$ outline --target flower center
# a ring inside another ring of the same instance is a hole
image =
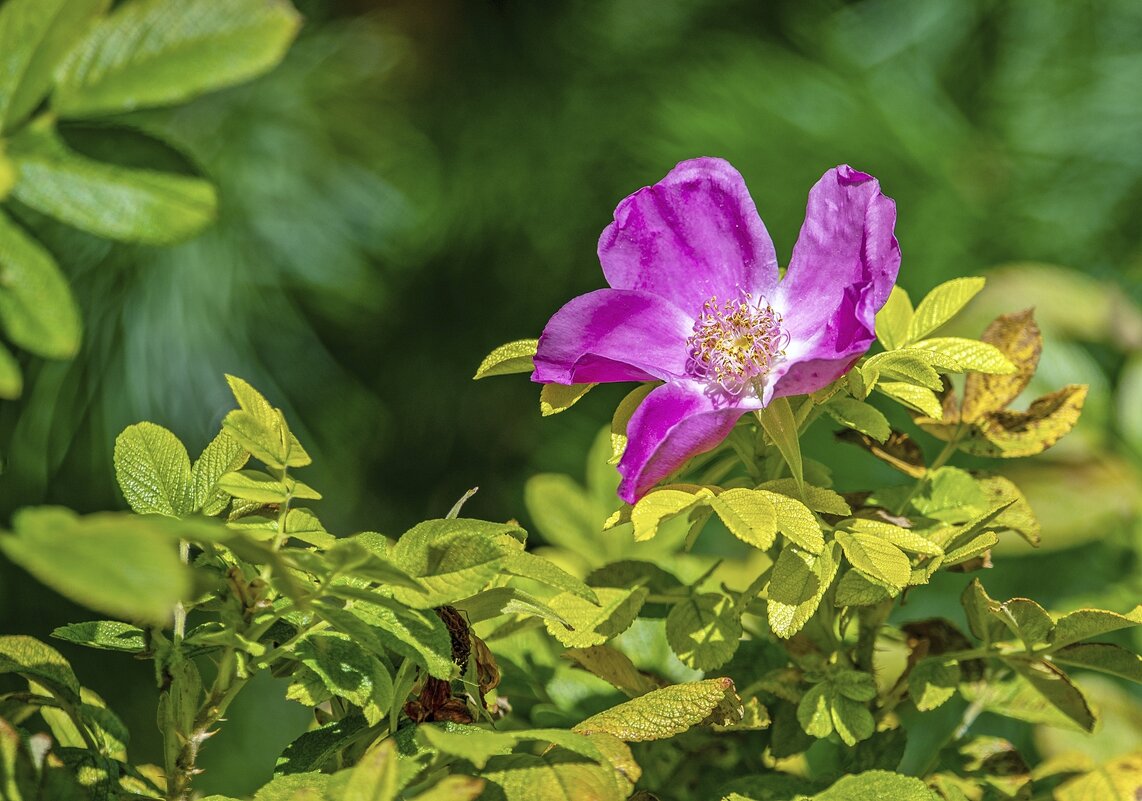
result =
[[[689,352],[688,368],[695,377],[707,380],[734,396],[742,396],[768,373],[772,366],[783,357],[790,337],[780,328],[781,318],[764,299],[755,300],[751,294],[743,292],[739,299],[720,303],[715,295],[706,301],[687,341]]]

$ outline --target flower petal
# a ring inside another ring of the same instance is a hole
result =
[[[616,209],[613,223],[602,232],[597,251],[608,283],[616,289],[645,290],[661,295],[695,318],[704,302],[712,296],[730,300],[743,291],[768,298],[777,283],[777,265],[774,247],[740,174],[725,160],[714,158],[700,158],[680,163],[659,183],[642,189],[623,200]]]
[[[875,315],[888,298],[900,267],[900,248],[894,235],[895,203],[881,193],[877,180],[844,164],[827,172],[810,192],[806,217],[786,275],[777,289],[774,305],[783,315],[782,327],[791,339],[783,366],[772,376],[775,397],[812,392],[843,374],[872,344]]]
[[[628,443],[618,466],[622,478],[618,491],[620,498],[633,504],[658,482],[678,469],[692,456],[708,451],[724,440],[742,414],[761,404],[724,405],[704,393],[702,385],[696,382],[679,382],[666,384],[653,390],[632,415],[627,427]]]
[[[576,383],[663,380],[684,374],[688,352],[685,342],[693,322],[674,305],[652,293],[601,289],[575,298],[562,307],[547,323],[538,343],[532,380],[537,382],[568,384]]]

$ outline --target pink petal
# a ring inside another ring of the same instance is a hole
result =
[[[601,289],[575,298],[562,307],[548,322],[539,340],[532,381],[565,384],[579,383],[663,380],[684,374],[688,352],[686,341],[693,321],[676,307],[659,296],[646,292]]]
[[[777,265],[774,247],[740,174],[725,160],[714,158],[700,158],[680,163],[660,183],[642,189],[622,201],[615,210],[614,222],[603,231],[597,251],[608,283],[616,289],[644,290],[660,295],[695,317],[705,301],[714,296],[724,300],[734,298],[743,291],[767,297],[773,292],[777,278]]]
[[[743,413],[760,405],[752,399],[741,405],[727,406],[723,402],[718,406],[703,392],[704,386],[696,382],[679,382],[660,386],[652,391],[634,413],[627,426],[628,444],[618,466],[622,479],[617,493],[625,502],[634,503],[656,484],[679,468],[691,457],[710,450],[723,441]]]

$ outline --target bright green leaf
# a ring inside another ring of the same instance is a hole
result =
[[[473,377],[476,380],[492,376],[530,372],[534,369],[533,357],[537,351],[538,339],[523,339],[504,344],[496,348],[484,358]]]
[[[984,278],[972,277],[970,278],[957,278],[939,285],[932,290],[918,305],[908,327],[906,337],[906,342],[914,342],[924,337],[944,324],[957,314],[984,286],[986,282]]]
[[[662,488],[649,493],[639,500],[631,510],[630,517],[633,524],[635,541],[644,541],[653,538],[658,532],[658,528],[664,521],[674,517],[713,497],[711,491],[699,487],[695,493],[678,489]]]
[[[908,558],[898,547],[874,535],[848,532],[838,530],[834,535],[844,551],[845,556],[852,566],[871,577],[899,590],[907,586],[912,571]]]
[[[929,711],[938,707],[951,698],[955,693],[960,680],[960,667],[955,660],[945,660],[937,656],[919,661],[908,674],[908,683],[909,693],[917,709],[921,711]]]
[[[1124,615],[1104,610],[1094,609],[1080,609],[1062,616],[1056,622],[1051,644],[1055,649],[1079,641],[1086,640],[1125,628],[1142,625],[1142,604]]]
[[[876,390],[907,407],[923,414],[935,420],[941,419],[943,414],[942,405],[939,399],[933,391],[925,387],[917,386],[904,382],[879,382],[876,386]]]
[[[867,435],[879,442],[885,442],[891,433],[891,428],[887,420],[881,412],[871,405],[849,397],[837,395],[822,407],[838,423]]]
[[[197,233],[215,219],[217,203],[216,191],[210,183],[199,178],[121,166],[89,159],[69,149],[53,131],[38,125],[27,127],[10,140],[9,154],[20,175],[12,191],[13,196],[28,206],[77,228],[112,240],[150,244],[167,244],[184,240]]]
[[[735,694],[733,682],[728,678],[714,678],[700,681],[678,684],[659,689],[618,705],[591,717],[572,727],[573,731],[584,734],[605,732],[627,742],[667,739],[694,726],[708,721],[723,724],[741,716],[740,701]],[[728,706],[738,712],[727,715],[731,720],[709,720],[718,710]]]
[[[79,705],[81,689],[78,680],[66,659],[53,648],[31,637],[23,635],[0,636],[0,673],[15,673],[45,685],[64,702],[73,705]]]
[[[875,329],[877,338],[888,351],[902,346],[907,340],[907,333],[914,311],[909,295],[901,286],[897,285],[892,288],[891,293],[885,304],[876,315],[875,322]]]
[[[77,305],[65,279],[51,254],[0,211],[0,322],[12,342],[40,356],[59,359],[70,358],[78,351],[81,335],[81,324]]]
[[[361,708],[367,720],[373,725],[386,718],[394,699],[392,678],[385,666],[376,658],[366,653],[347,635],[331,632],[320,632],[307,635],[294,649],[295,657],[318,676],[331,694],[345,699]]]
[[[610,430],[612,453],[607,463],[614,465],[619,462],[627,446],[627,427],[632,416],[642,402],[656,386],[655,384],[643,384],[626,395],[616,408],[612,418]]]
[[[568,625],[548,619],[544,622],[548,632],[565,646],[583,648],[601,644],[617,636],[630,627],[645,602],[648,592],[644,587],[632,589],[597,588],[598,606],[570,592],[561,592],[548,600],[548,605],[566,621]]]
[[[956,372],[971,372],[998,375],[1009,375],[1016,372],[1016,368],[998,348],[985,342],[957,337],[939,337],[923,340],[914,344],[914,348],[933,351],[954,361],[957,365]]]
[[[785,495],[801,502],[811,510],[825,514],[842,515],[851,515],[851,509],[842,496],[832,490],[823,487],[804,485],[802,494],[792,479],[786,478],[765,482],[757,488]]]
[[[541,416],[550,416],[565,411],[575,404],[597,384],[582,384],[565,385],[557,384],[544,384],[541,389],[540,400]]]
[[[919,779],[883,770],[875,770],[841,778],[828,789],[812,797],[811,801],[940,801],[940,798]]]
[[[845,523],[844,527],[853,532],[868,534],[881,538],[907,552],[930,556],[939,556],[943,554],[943,549],[937,544],[910,529],[900,527],[886,522],[862,518],[856,518]]]
[[[770,627],[776,636],[785,639],[790,637],[802,628],[818,607],[823,596],[836,574],[840,557],[840,545],[833,543],[824,548],[821,554],[815,556],[794,546],[787,546],[783,548],[774,566],[767,590],[768,598],[767,611]]]
[[[191,467],[186,449],[178,438],[164,427],[148,422],[143,422],[128,427],[116,438],[114,450],[114,466],[118,483],[128,504],[138,514],[154,513],[174,517],[187,514],[193,509]]]
[[[271,69],[280,61],[302,22],[293,7],[283,0],[128,0],[90,30],[59,70],[51,105],[63,118],[84,117],[178,103],[201,94],[249,80]]]
[[[224,510],[229,497],[217,488],[218,481],[225,474],[240,470],[249,459],[249,453],[224,430],[219,432],[196,459],[191,470],[192,496],[192,509],[200,510],[209,517]]]
[[[53,637],[72,643],[94,648],[132,653],[141,653],[147,648],[145,631],[130,624],[117,621],[91,621],[89,622],[69,624],[55,629],[52,633]]]
[[[893,597],[887,588],[874,582],[856,570],[849,570],[842,577],[837,585],[834,602],[837,607],[850,606],[869,606],[881,603]]]
[[[736,652],[743,632],[738,615],[729,597],[715,593],[702,593],[681,601],[674,605],[666,619],[666,634],[669,644],[683,664],[695,669],[705,671],[713,670],[725,664]]]
[[[799,430],[787,397],[774,398],[765,408],[756,411],[756,416],[766,434],[781,454],[789,468],[792,478],[798,489],[800,494],[804,493],[803,465],[800,448]]]
[[[777,512],[769,497],[773,494],[746,489],[736,488],[726,490],[709,500],[709,505],[718,515],[729,531],[741,540],[761,550],[765,550],[774,544],[777,531]]]
[[[251,454],[269,466],[274,468],[306,466],[311,463],[310,457],[297,439],[290,431],[281,411],[275,408],[252,386],[238,377],[227,375],[226,379],[241,409],[229,413],[223,423],[228,432]]]

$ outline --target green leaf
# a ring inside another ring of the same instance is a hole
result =
[[[538,339],[523,339],[504,344],[494,349],[481,363],[473,377],[476,380],[492,376],[530,372],[534,370],[533,358],[536,352],[538,343]]]
[[[1136,751],[1115,758],[1086,774],[1069,780],[1058,786],[1053,793],[1054,801],[1137,801],[1139,788],[1142,788],[1142,761]]]
[[[473,624],[507,614],[521,614],[566,624],[561,615],[537,598],[515,587],[495,587],[480,592],[451,604],[465,615],[469,623]]]
[[[840,424],[865,434],[882,443],[886,441],[891,433],[891,428],[887,420],[881,412],[871,405],[849,397],[839,395],[833,397],[823,408],[826,413]]]
[[[249,453],[233,438],[224,429],[210,442],[195,461],[191,469],[192,499],[191,506],[192,510],[200,510],[206,515],[211,516],[222,511],[229,499],[225,492],[219,490],[217,485],[223,475],[240,470],[249,459]]]
[[[624,801],[629,793],[617,780],[615,770],[609,765],[603,766],[562,749],[557,749],[540,756],[525,754],[514,754],[494,758],[482,774],[488,783],[483,798],[511,801],[532,801],[537,798],[546,801]]]
[[[856,570],[848,570],[838,582],[835,594],[834,603],[836,607],[851,606],[868,606],[878,604],[893,597],[887,588],[872,581]]]
[[[1051,641],[1052,648],[1058,648],[1073,643],[1142,624],[1142,604],[1124,615],[1104,610],[1094,609],[1081,609],[1061,616],[1056,623]]]
[[[940,337],[923,340],[914,344],[914,348],[933,351],[954,361],[957,365],[956,372],[971,372],[998,375],[1010,375],[1016,373],[1016,368],[998,348],[985,342],[956,337]]]
[[[562,655],[594,675],[606,681],[630,697],[640,696],[657,688],[658,684],[637,669],[628,656],[619,650],[606,645],[596,645],[586,648],[569,648]]]
[[[203,93],[244,82],[272,69],[282,58],[300,26],[300,16],[285,0],[182,0],[128,0],[93,27],[60,68],[51,105],[62,118],[84,117],[183,102]]]
[[[406,532],[393,548],[392,559],[397,566],[419,581],[425,592],[402,588],[394,588],[394,598],[415,608],[426,608],[450,603],[477,593],[500,574],[506,552],[496,539],[501,535],[517,531],[517,527],[464,519],[426,521]]]
[[[709,671],[724,665],[736,652],[743,632],[739,617],[730,598],[716,593],[702,593],[681,601],[674,605],[666,619],[666,634],[668,642],[682,663],[697,670]]]
[[[1046,643],[1054,627],[1054,622],[1049,614],[1037,603],[1029,599],[1015,598],[1000,604],[1000,613],[1008,627],[1021,639],[1029,651],[1038,645]]]
[[[287,514],[284,524],[285,531],[290,537],[322,549],[332,548],[339,540],[333,535],[328,533],[318,519],[308,508],[291,508]]]
[[[947,552],[943,560],[943,566],[948,567],[957,565],[979,556],[997,544],[999,540],[998,535],[991,531],[986,531],[973,538],[963,545]]]
[[[755,413],[763,429],[774,445],[779,450],[787,465],[800,494],[804,493],[803,465],[800,448],[799,430],[787,397],[780,397],[772,400],[769,405]]]
[[[916,664],[908,674],[908,683],[909,693],[917,709],[921,711],[929,711],[938,707],[951,698],[955,693],[960,680],[961,669],[955,660],[946,660],[938,656],[922,660]]]
[[[508,550],[503,557],[502,566],[504,571],[513,575],[534,580],[553,588],[571,592],[591,602],[598,601],[595,592],[580,580],[547,559],[523,550]]]
[[[76,623],[57,628],[51,633],[53,637],[73,643],[99,649],[136,653],[141,653],[147,650],[146,633],[138,627],[117,621],[91,621],[82,623]]]
[[[23,387],[23,379],[18,362],[12,353],[0,342],[0,399],[12,400],[17,398],[21,395]]]
[[[1041,695],[1053,706],[1064,715],[1072,720],[1082,729],[1088,732],[1093,731],[1096,721],[1095,717],[1083,695],[1062,670],[1053,664],[1044,660],[1018,657],[1011,657],[1005,660],[1008,665],[1012,667]]]
[[[1051,654],[1051,659],[1056,663],[1098,671],[1121,677],[1134,682],[1142,683],[1142,657],[1114,644],[1102,643],[1077,643],[1065,647]]]
[[[110,0],[9,0],[0,10],[0,132],[11,130],[34,110],[50,89],[55,68],[92,20],[106,11]]]
[[[882,376],[901,380],[909,385],[917,385],[938,391],[942,385],[937,367],[948,370],[954,370],[958,365],[949,359],[946,359],[931,351],[914,348],[904,348],[898,350],[881,353],[869,358],[861,368],[865,383],[869,386],[878,386]]]
[[[875,330],[877,338],[887,350],[892,350],[901,346],[907,342],[907,333],[914,311],[909,295],[901,286],[897,285],[892,288],[891,293],[885,304],[876,315],[875,322]]]
[[[565,411],[575,404],[597,384],[582,384],[565,385],[557,384],[544,384],[541,389],[540,400],[541,416],[550,416]]]
[[[217,488],[234,497],[256,502],[260,504],[279,504],[287,500],[290,495],[288,488],[282,481],[259,470],[241,470],[223,475],[216,483]]]
[[[608,463],[613,465],[619,462],[626,448],[628,439],[627,432],[629,421],[642,402],[657,385],[652,383],[641,385],[626,395],[616,408],[612,418],[610,430],[612,453]]]
[[[360,713],[353,711],[346,716],[310,730],[296,738],[282,751],[275,766],[275,774],[294,774],[320,770],[335,763],[341,751],[360,739],[368,728],[368,723]]]
[[[456,668],[452,660],[451,638],[445,625],[433,611],[412,609],[394,601],[379,596],[373,601],[355,600],[347,611],[366,624],[372,627],[380,640],[390,651],[424,666],[431,676],[442,679],[452,678]]]
[[[473,726],[456,726],[449,729],[428,724],[417,727],[416,734],[436,751],[468,761],[478,769],[483,769],[491,757],[510,754],[519,739],[514,732],[504,732],[490,731]]]
[[[628,742],[668,739],[694,726],[708,721],[723,724],[741,716],[740,701],[734,691],[734,684],[730,678],[715,678],[673,685],[653,691],[592,716],[572,727],[572,731],[584,734],[603,732]],[[710,716],[727,707],[731,710],[727,720],[710,720]]]
[[[484,779],[475,777],[459,775],[450,775],[443,778],[429,789],[412,797],[409,801],[473,801],[481,795],[485,788],[486,784]]]
[[[392,678],[384,664],[360,648],[351,637],[340,633],[320,632],[308,635],[295,646],[294,653],[297,659],[319,677],[327,690],[334,696],[343,698],[360,707],[370,725],[375,725],[388,716],[389,709],[394,700]]]
[[[911,500],[912,506],[926,517],[950,523],[962,523],[988,510],[994,510],[996,506],[989,506],[987,497],[976,480],[967,472],[958,468],[945,466],[929,472],[923,487]]]
[[[902,550],[912,553],[930,556],[939,556],[944,554],[943,549],[937,544],[912,530],[881,521],[861,518],[857,518],[846,522],[843,526],[852,532],[873,535],[885,540]]]
[[[907,342],[914,342],[924,337],[944,324],[957,314],[984,286],[986,282],[983,278],[973,277],[954,279],[937,286],[919,303],[909,324],[905,338]]]
[[[325,801],[324,791],[331,780],[330,775],[314,772],[277,776],[254,794],[254,801]],[[212,801],[215,797],[209,796],[201,801]]]
[[[0,211],[0,323],[13,343],[43,357],[59,359],[70,358],[78,352],[81,336],[81,323],[78,309],[68,284],[51,254],[9,219],[4,213]]]
[[[960,597],[971,632],[986,645],[1006,639],[1008,629],[1001,611],[1001,605],[989,597],[978,579],[973,579]]]
[[[228,374],[226,379],[241,409],[229,413],[223,423],[228,433],[253,455],[268,466],[279,469],[283,467],[302,467],[311,463],[311,459],[295,436],[290,431],[280,410],[273,406],[246,381]]]
[[[549,606],[565,620],[569,626],[549,619],[544,621],[548,632],[565,646],[583,648],[601,644],[617,636],[630,627],[645,602],[648,592],[645,587],[630,589],[596,588],[599,604],[594,604],[571,592],[561,592],[548,600]]]
[[[871,534],[851,533],[839,530],[835,532],[836,540],[844,550],[845,556],[852,566],[871,577],[899,590],[903,590],[908,584],[911,573],[911,567],[908,557],[895,545]]]
[[[919,779],[881,770],[874,770],[860,774],[843,777],[828,789],[812,797],[811,801],[940,801],[940,798]]]
[[[834,727],[843,742],[850,747],[861,741],[871,737],[875,729],[875,721],[867,706],[838,693],[832,696],[831,713]]]
[[[68,662],[58,651],[31,637],[23,635],[0,636],[0,673],[15,673],[45,686],[64,703],[75,706],[79,706],[81,691],[80,684]]]
[[[985,495],[985,505],[988,509],[1007,504],[1003,511],[994,520],[994,524],[997,529],[1009,529],[1017,533],[1033,546],[1038,546],[1040,539],[1040,524],[1031,506],[1019,488],[1010,480],[1002,476],[987,476],[976,479],[977,486]]]
[[[580,486],[568,475],[547,473],[533,476],[527,480],[524,489],[525,505],[538,531],[548,543],[573,550],[586,547],[602,529],[602,521],[599,517],[599,510]]]
[[[824,540],[821,527],[811,509],[800,501],[777,492],[759,489],[754,493],[765,496],[775,509],[777,529],[790,541],[813,554],[818,554],[824,549]],[[806,485],[806,494],[811,495],[817,488]],[[829,490],[818,490],[825,493]]]
[[[696,505],[707,502],[714,494],[707,489],[698,487],[694,492],[677,489],[663,488],[649,493],[639,500],[631,510],[630,517],[634,530],[634,539],[639,542],[651,539],[658,533],[658,528],[663,522],[689,510]]]
[[[172,517],[188,514],[193,509],[191,467],[186,449],[178,438],[164,427],[148,422],[143,422],[128,427],[116,438],[114,450],[114,465],[119,486],[128,504],[138,514],[154,513]]]
[[[918,386],[904,382],[879,382],[876,386],[876,390],[908,408],[919,412],[935,420],[941,419],[943,414],[942,404],[934,392],[926,387]]]
[[[129,740],[129,732],[120,719],[107,706],[105,701],[97,694],[86,688],[81,688],[81,704],[77,710],[66,712],[58,708],[44,706],[39,712],[50,728],[57,747],[86,749],[88,744],[77,722],[77,717],[96,744],[96,753],[120,761],[126,761],[126,747]],[[35,681],[29,681],[29,690],[37,694],[50,695],[49,691]]]
[[[161,625],[168,622],[175,604],[189,595],[191,588],[191,572],[178,558],[176,545],[179,530],[164,526],[165,518],[108,513],[79,517],[69,510],[55,507],[23,509],[13,517],[14,535],[0,535],[0,550],[43,583],[72,600],[95,610],[126,619]]]
[[[770,491],[784,495],[801,502],[811,510],[825,514],[844,515],[851,515],[851,509],[845,500],[837,493],[829,489],[808,485],[804,485],[802,494],[793,479],[786,478],[765,482],[757,488]]]
[[[348,776],[338,792],[329,793],[334,801],[396,801],[400,786],[397,748],[391,738],[384,741],[377,747],[367,751],[355,765],[347,771]],[[334,778],[335,783],[340,775]]]
[[[13,196],[29,207],[82,230],[113,240],[146,244],[168,244],[189,238],[214,220],[217,206],[216,191],[210,183],[199,178],[149,170],[128,168],[89,159],[69,149],[52,130],[36,123],[26,128],[10,140],[10,157],[20,176],[12,191]]]
[[[767,613],[770,626],[776,636],[787,639],[800,630],[817,609],[821,600],[836,574],[840,558],[840,546],[835,542],[828,545],[816,556],[793,546],[783,548],[774,566],[767,591],[768,595]]]
[[[718,515],[729,531],[744,542],[764,551],[774,544],[777,531],[777,512],[769,497],[774,494],[746,489],[735,488],[726,490],[709,500],[709,505]]]

